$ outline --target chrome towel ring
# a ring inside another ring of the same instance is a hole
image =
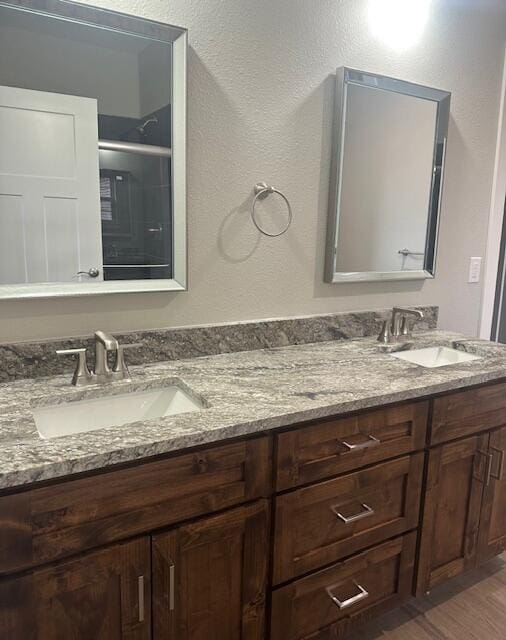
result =
[[[291,224],[293,216],[291,206],[286,196],[280,191],[264,182],[261,182],[256,184],[254,188],[255,196],[253,200],[251,214],[252,220],[256,228],[263,234],[270,237],[275,237],[285,234]],[[273,233],[265,231],[259,224],[256,219],[256,212],[255,210],[258,200],[266,197],[273,193],[275,193],[282,197],[286,204],[288,209],[288,217],[286,227],[279,232]]]

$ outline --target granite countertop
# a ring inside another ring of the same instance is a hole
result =
[[[112,386],[73,388],[68,375],[48,378],[30,379],[0,384],[0,489],[10,489],[40,481],[105,467],[194,446],[267,431],[293,424],[466,387],[506,377],[506,347],[485,341],[466,339],[463,335],[436,331],[429,331],[415,335],[413,348],[442,345],[451,346],[453,341],[458,341],[462,349],[480,356],[479,360],[433,369],[425,368],[397,359],[382,351],[380,344],[373,338],[326,342],[211,356],[132,367],[132,381],[115,382]],[[35,426],[32,409],[38,406],[132,390],[156,388],[170,383],[176,383],[200,400],[205,407],[199,411],[46,440],[41,439]]]

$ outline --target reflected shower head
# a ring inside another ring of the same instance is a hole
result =
[[[145,135],[145,130],[147,125],[152,124],[158,124],[158,119],[156,116],[152,116],[146,120],[140,125],[136,127],[136,129],[141,135]]]

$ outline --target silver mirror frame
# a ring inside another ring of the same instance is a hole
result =
[[[187,223],[186,150],[187,128],[187,57],[188,37],[186,29],[130,15],[64,0],[0,0],[0,5],[28,12],[117,31],[172,44],[172,201],[173,223],[172,233],[173,253],[173,271],[171,279],[104,281],[97,283],[52,283],[5,285],[0,286],[0,299],[9,299],[69,297],[123,293],[174,291],[187,290]]]
[[[449,118],[451,93],[444,91],[380,75],[342,67],[336,71],[336,98],[334,114],[334,135],[333,139],[327,235],[326,258],[324,275],[325,282],[331,283],[362,282],[427,279],[435,277],[438,234]],[[347,88],[349,84],[372,87],[437,102],[436,126],[434,144],[432,179],[430,194],[424,263],[423,270],[367,272],[340,272],[336,271],[340,208],[340,202],[346,111]]]

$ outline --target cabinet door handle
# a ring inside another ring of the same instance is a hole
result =
[[[337,606],[340,610],[347,608],[364,600],[370,596],[369,592],[363,587],[355,581],[353,581],[354,585],[356,586],[359,591],[359,593],[346,600],[342,601],[336,596],[332,593],[332,589],[333,589],[338,585],[331,586],[326,589],[327,593],[331,599]]]
[[[338,518],[346,524],[350,524],[368,517],[374,515],[375,512],[374,509],[369,506],[365,503],[361,503],[363,510],[359,513],[352,516],[347,517],[340,513],[337,506],[330,506],[331,510],[336,514]]]
[[[174,611],[175,607],[175,565],[172,561],[169,566],[169,583],[168,587],[169,591],[169,611]]]
[[[145,606],[144,583],[144,576],[142,575],[138,577],[138,619],[140,623],[144,622],[145,614]]]
[[[490,447],[491,451],[498,453],[500,457],[499,462],[497,474],[491,471],[491,477],[492,477],[500,481],[504,480],[505,458],[505,450],[499,449],[495,447]]]
[[[161,587],[163,591],[163,600],[170,620],[171,613],[175,610],[175,564],[170,555],[171,551],[174,553],[173,545],[170,541],[168,544],[155,542],[153,548],[157,564],[159,564],[159,569],[155,572],[160,575]]]
[[[490,484],[492,473],[493,454],[481,450],[477,452],[484,456],[487,460],[487,464],[485,472],[485,476],[483,481],[487,488]]]
[[[358,451],[375,447],[381,444],[381,441],[377,438],[369,434],[366,441],[362,443],[356,444],[349,443],[345,440],[337,441],[349,450],[346,453]]]

